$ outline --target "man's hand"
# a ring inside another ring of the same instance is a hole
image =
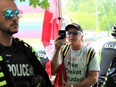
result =
[[[65,44],[65,39],[58,39],[61,37],[57,37],[55,41],[55,49],[58,50],[60,49],[63,44]]]

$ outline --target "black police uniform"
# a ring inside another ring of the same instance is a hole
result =
[[[51,87],[51,83],[49,78],[44,68],[41,64],[37,58],[35,51],[33,51],[33,49],[27,44],[22,41],[20,41],[20,40],[16,38],[17,39],[13,39],[13,42],[12,46],[8,47],[7,47],[0,45],[0,87],[36,87],[38,84],[38,87]]]

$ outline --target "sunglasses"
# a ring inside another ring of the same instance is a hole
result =
[[[5,11],[4,10],[3,15],[8,19],[14,18],[13,17],[15,13],[18,19],[20,17],[19,10],[18,9],[14,11],[14,10],[9,9]]]
[[[72,33],[72,35],[77,35],[83,33],[80,31],[76,31],[78,32],[67,32],[67,34],[69,37]]]

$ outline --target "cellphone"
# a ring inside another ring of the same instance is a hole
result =
[[[66,38],[66,31],[64,30],[59,30],[59,35],[60,35],[59,39],[63,39]]]

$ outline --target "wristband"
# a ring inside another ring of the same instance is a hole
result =
[[[73,85],[70,86],[73,87]]]

